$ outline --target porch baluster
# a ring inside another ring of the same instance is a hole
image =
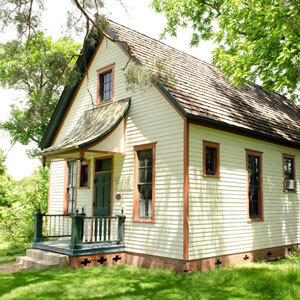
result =
[[[96,217],[94,220],[94,229],[95,227],[94,232],[94,240],[97,241],[98,241],[98,237],[97,239],[98,235],[98,220]]]
[[[106,236],[107,230],[106,226],[107,228],[107,219],[108,218],[104,217],[104,236],[103,234],[104,238],[104,241],[106,241]]]
[[[99,221],[99,227],[100,225],[99,232],[99,241],[103,240],[102,239],[102,226],[103,228],[102,224],[103,220],[100,216]]]

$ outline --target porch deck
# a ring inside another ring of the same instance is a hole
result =
[[[82,249],[70,249],[71,238],[63,238],[63,239],[47,241],[39,242],[32,242],[31,245],[32,248],[44,250],[58,253],[65,254],[71,256],[76,256],[87,255],[107,253],[121,252],[125,250],[125,246],[124,243],[111,242],[95,243],[82,244]]]
[[[76,256],[100,254],[106,254],[118,252],[122,252],[125,250],[124,239],[124,225],[126,217],[122,215],[112,216],[98,216],[88,217],[83,213],[78,215],[78,211],[73,215],[57,215],[43,214],[38,210],[35,220],[35,225],[34,238],[31,244],[32,248],[54,252],[71,256]]]

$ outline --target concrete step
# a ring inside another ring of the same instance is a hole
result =
[[[48,268],[55,267],[59,267],[59,265],[44,261],[33,258],[28,256],[25,256],[21,257],[17,257],[16,262],[19,264],[24,266],[25,267],[35,269]]]
[[[37,249],[28,249],[26,252],[26,256],[29,257],[34,258],[34,259],[43,261],[48,262],[52,264],[57,265],[61,267],[68,266],[69,264],[69,257],[66,255],[56,253]]]

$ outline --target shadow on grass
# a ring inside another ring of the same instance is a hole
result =
[[[253,267],[245,267],[229,269],[221,269],[213,271],[196,272],[188,275],[180,274],[165,270],[150,270],[125,266],[105,267],[98,267],[74,270],[68,269],[59,269],[31,271],[0,275],[0,289],[0,298],[7,299],[132,299],[223,299],[300,299],[300,293],[299,281],[300,277],[300,268],[292,266],[285,268],[276,269],[267,265],[260,265]]]

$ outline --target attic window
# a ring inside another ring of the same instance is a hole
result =
[[[105,102],[112,101],[113,99],[113,95],[114,75],[114,64],[110,66],[106,67],[97,71],[98,77],[98,87],[97,104],[101,104]]]

